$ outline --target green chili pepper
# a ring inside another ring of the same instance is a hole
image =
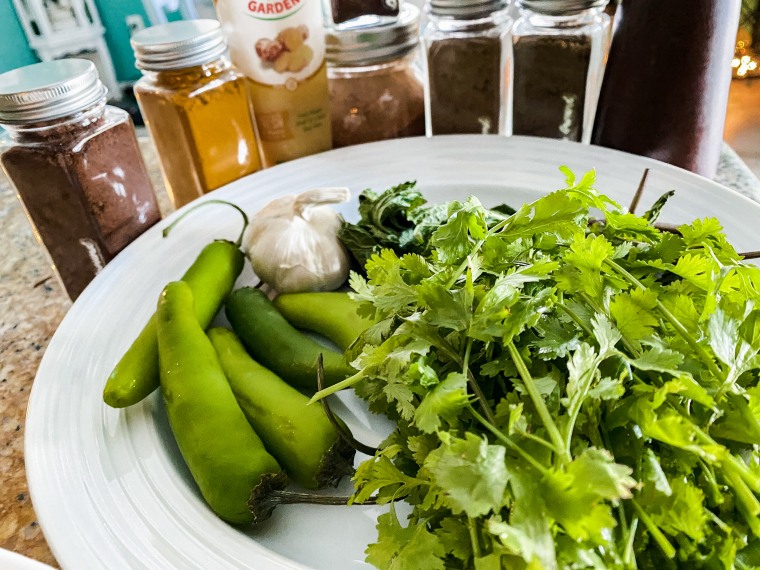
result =
[[[226,521],[237,524],[253,522],[253,516],[248,507],[248,501],[254,489],[261,484],[270,485],[275,480],[277,487],[284,488],[285,476],[276,460],[268,453],[238,404],[222,369],[215,351],[194,313],[192,289],[183,280],[167,284],[159,299],[156,320],[161,388],[170,424],[181,453],[207,503],[216,514]]]
[[[236,244],[228,241],[217,240],[206,246],[182,278],[192,289],[195,299],[195,315],[204,329],[209,325],[243,269],[244,255]],[[110,374],[103,391],[103,401],[114,408],[123,408],[134,404],[145,398],[159,385],[158,362],[158,352],[156,342],[156,325],[154,314]]]
[[[356,372],[343,359],[342,355],[323,346],[297,330],[283,317],[264,293],[258,289],[246,287],[237,290],[230,294],[225,304],[225,310],[228,320],[250,355],[264,366],[272,371],[294,387],[312,392],[317,390],[317,360],[319,353],[323,353],[325,385],[333,385]]]
[[[306,292],[282,294],[275,298],[273,302],[282,315],[295,327],[320,334],[331,340],[342,349],[346,350],[363,332],[375,323],[374,319],[362,315],[359,310],[361,304],[349,297],[348,293],[342,292]]]
[[[313,489],[337,484],[342,477],[353,472],[354,449],[344,442],[331,423],[320,405],[308,405],[309,399],[269,370],[254,361],[248,354],[234,332],[224,328],[212,328],[207,333],[234,394],[248,421],[264,442],[267,449],[278,461],[290,478],[306,488]]]

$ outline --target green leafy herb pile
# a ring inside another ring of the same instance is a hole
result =
[[[760,389],[758,383],[760,336],[760,270],[742,262],[715,219],[702,219],[678,228],[679,233],[662,232],[652,225],[664,200],[642,217],[632,215],[594,189],[593,171],[577,182],[566,168],[568,187],[524,206],[508,217],[490,212],[474,198],[448,204],[442,221],[409,251],[394,244],[368,257],[365,276],[352,274],[354,297],[371,304],[380,320],[352,349],[357,374],[320,395],[352,385],[374,410],[395,419],[397,427],[372,458],[363,463],[356,472],[354,503],[373,497],[392,508],[378,519],[378,540],[367,548],[367,561],[380,569],[508,569],[760,568]],[[403,499],[413,508],[408,522],[399,517],[394,503]],[[395,203],[400,217],[425,203]],[[370,235],[371,207],[357,226]],[[379,200],[393,202],[394,188]],[[413,236],[415,223],[400,228]]]

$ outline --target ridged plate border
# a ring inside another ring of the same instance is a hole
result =
[[[226,525],[207,510],[192,484],[170,436],[157,394],[128,410],[116,411],[101,403],[101,389],[109,371],[153,311],[153,303],[164,284],[179,277],[204,245],[214,238],[234,238],[241,223],[233,209],[211,206],[197,211],[164,240],[160,232],[177,214],[145,233],[113,260],[73,305],[53,337],[41,363],[31,392],[26,426],[25,459],[31,495],[43,531],[59,563],[65,570],[122,569],[216,569],[252,568],[258,570],[318,568],[336,570],[365,568],[362,551],[374,535],[373,521],[379,511],[373,508],[280,508],[271,526],[257,536]],[[564,185],[557,166],[565,164],[579,173],[595,167],[599,190],[628,205],[644,169],[651,168],[642,210],[668,189],[678,191],[663,212],[663,221],[678,223],[713,215],[726,224],[728,236],[739,250],[755,250],[760,246],[760,206],[737,193],[701,177],[663,163],[602,148],[545,139],[487,136],[451,136],[382,142],[327,152],[262,171],[215,191],[207,197],[232,201],[253,213],[274,197],[320,186],[350,186],[354,201],[340,209],[348,219],[355,216],[355,197],[364,188],[382,189],[406,180],[416,180],[431,203],[476,194],[486,206],[504,202],[516,205]]]

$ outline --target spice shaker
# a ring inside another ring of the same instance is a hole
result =
[[[144,119],[157,150],[164,179],[174,206],[179,207],[208,192],[260,169],[261,164],[245,77],[233,68],[227,56],[226,40],[218,20],[200,20],[174,22],[144,29],[133,36],[131,42],[136,58],[136,64],[143,74],[134,89]]]
[[[248,77],[255,118],[265,165],[269,166],[330,149],[332,145],[329,112],[329,100],[325,56],[325,24],[321,0],[215,0],[216,10],[228,40],[233,64]]]
[[[712,178],[716,172],[720,154],[731,75],[731,63],[741,7],[741,0],[624,0],[617,9],[610,53],[597,111],[592,143],[654,158]]]
[[[47,250],[57,274],[70,297],[74,300],[105,264],[137,237],[160,219],[160,213],[151,183],[142,158],[131,119],[126,112],[106,104],[106,91],[92,62],[81,59],[65,59],[30,65],[0,75],[0,123],[6,130],[0,141],[0,162],[14,186],[38,238]]]
[[[610,17],[603,11],[609,0],[518,0],[520,16],[515,23],[512,33],[513,51],[511,111],[511,134],[589,142],[609,41]]]
[[[425,113],[423,80],[417,60],[419,49],[419,8],[405,3],[396,22],[386,23],[379,19],[375,20],[375,25],[364,25],[349,29],[331,29],[327,36],[328,81],[330,92],[333,145],[337,147],[402,137],[425,135]]]
[[[508,14],[508,0],[428,0],[425,6],[426,20],[422,34],[425,46],[425,61],[428,79],[426,96],[427,130],[428,135],[474,133],[495,134],[505,132],[506,71],[510,57],[509,32],[513,21]]]

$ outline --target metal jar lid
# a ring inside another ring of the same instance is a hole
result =
[[[19,68],[0,75],[0,123],[9,124],[21,124],[55,119],[79,112],[105,98],[107,91],[101,82],[96,68],[93,62],[83,59],[72,58],[39,63]]]
[[[484,17],[491,13],[503,10],[508,7],[508,0],[427,0],[427,8],[432,15],[454,18],[463,18],[467,19],[479,17]]]
[[[141,69],[152,71],[175,70],[204,64],[216,60],[227,52],[227,42],[219,22],[211,19],[196,19],[198,20],[178,21],[147,28],[136,33],[130,40],[136,59],[136,66]]]
[[[397,19],[390,22],[379,18],[365,17],[358,23],[350,27],[328,29],[326,37],[326,55],[328,64],[354,66],[371,65],[399,58],[413,51],[419,43],[419,32],[420,10],[415,6],[405,2],[401,8]]]
[[[518,6],[543,15],[556,16],[570,15],[596,8],[604,8],[609,2],[609,0],[517,0]]]

